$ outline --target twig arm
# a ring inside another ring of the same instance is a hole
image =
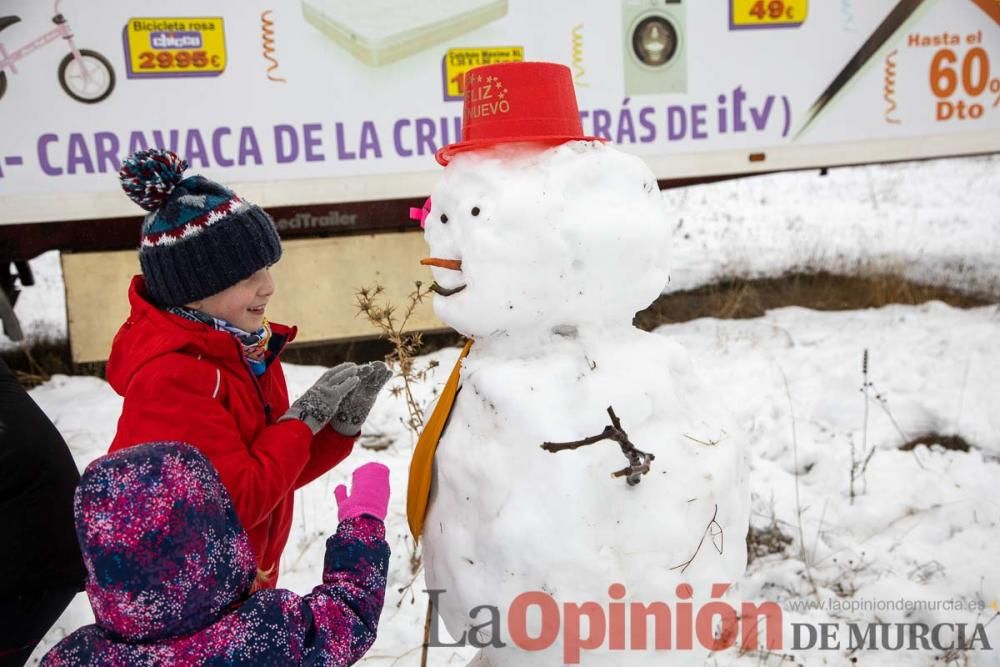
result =
[[[613,428],[609,426],[600,434],[575,441],[563,442],[545,442],[540,446],[545,450],[553,453],[561,451],[572,450],[598,442],[606,439],[617,440],[613,436]]]
[[[623,454],[629,462],[628,466],[611,474],[612,478],[625,477],[628,485],[633,486],[641,482],[641,477],[649,472],[651,463],[656,457],[652,454],[639,450],[629,439],[612,407],[608,406],[607,411],[612,423],[599,434],[578,440],[566,442],[545,442],[541,444],[542,448],[551,453],[556,453],[562,451],[573,450],[605,440],[610,440],[618,443]]]

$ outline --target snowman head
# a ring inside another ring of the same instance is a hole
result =
[[[653,301],[669,280],[666,257],[669,233],[666,212],[653,174],[640,159],[598,142],[574,141],[550,148],[528,144],[507,144],[455,155],[431,195],[432,206],[425,220],[425,238],[429,246],[436,291],[433,310],[442,321],[465,335],[478,338],[548,331],[562,327],[631,326],[633,315]]]

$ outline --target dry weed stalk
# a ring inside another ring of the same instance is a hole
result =
[[[799,534],[800,556],[806,571],[806,577],[812,589],[810,594],[818,600],[818,589],[810,565],[811,558],[807,552],[802,517],[804,511],[801,504],[799,478],[800,474],[798,460],[797,435],[795,412],[787,377],[779,363],[777,367],[782,378],[790,412],[794,474],[795,482],[794,486],[797,524]]]
[[[415,290],[408,295],[408,301],[400,320],[396,315],[396,307],[390,303],[380,301],[384,294],[384,288],[378,284],[373,288],[360,288],[355,296],[359,314],[364,314],[370,323],[392,344],[393,350],[385,359],[386,363],[402,380],[402,387],[393,387],[390,391],[396,398],[404,396],[409,418],[405,422],[414,443],[423,429],[423,406],[418,403],[413,394],[413,384],[426,380],[428,372],[439,365],[433,360],[423,369],[416,369],[414,359],[422,345],[421,333],[407,331],[407,326],[417,307],[430,292],[430,288],[424,288],[421,281],[415,281]],[[414,542],[407,540],[411,573],[410,582],[397,591],[402,595],[397,604],[397,609],[409,591],[412,605],[415,600],[412,589],[422,567],[422,556]],[[421,667],[426,666],[428,661],[429,635],[432,607],[428,598],[423,641],[421,648]]]
[[[415,281],[415,290],[408,295],[408,301],[401,318],[397,317],[396,306],[384,300],[384,287],[377,284],[373,288],[361,287],[356,294],[356,304],[360,314],[364,314],[368,321],[392,344],[393,350],[385,358],[386,363],[402,381],[402,386],[391,387],[390,393],[397,398],[404,397],[408,414],[405,423],[414,442],[423,429],[423,406],[414,398],[413,384],[426,380],[428,372],[438,365],[436,361],[430,361],[425,368],[417,369],[414,360],[422,345],[422,335],[418,332],[407,331],[407,326],[417,307],[430,292],[429,288],[424,288],[421,281]],[[413,578],[408,586],[399,590],[402,594],[412,585],[422,565],[421,557],[415,544],[407,540],[410,550],[410,565]]]
[[[852,438],[850,442],[851,454],[850,483],[849,489],[850,503],[852,506],[856,495],[855,486],[856,480],[863,479],[867,466],[875,452],[874,445],[869,451],[867,443],[867,433],[869,410],[869,391],[873,386],[868,377],[868,348],[863,351],[862,369],[863,381],[861,391],[865,397],[863,419],[861,454],[861,458],[859,458]]]
[[[47,382],[51,379],[51,375],[38,362],[33,355],[29,344],[25,343],[21,347],[31,370],[27,372],[18,370],[14,372],[15,377],[20,384],[26,388],[32,388]]]
[[[397,306],[379,299],[384,296],[384,288],[378,284],[373,288],[360,288],[356,294],[356,304],[360,314],[364,314],[367,319],[393,346],[393,350],[384,360],[403,382],[402,386],[393,387],[390,391],[394,397],[405,397],[408,414],[406,425],[415,439],[423,429],[423,406],[418,403],[413,394],[413,384],[426,380],[428,372],[439,365],[436,361],[430,361],[425,368],[417,369],[413,362],[422,345],[422,336],[420,332],[407,331],[407,326],[417,307],[431,291],[419,281],[415,281],[415,290],[408,295],[408,301],[401,318],[397,317]]]
[[[713,515],[704,530],[700,540],[691,557],[686,561],[669,569],[674,570],[679,569],[683,574],[697,556],[707,536],[711,535],[713,545],[719,554],[723,554],[724,542],[724,533],[722,527],[717,521],[718,505],[715,503]]]
[[[867,347],[863,352],[862,372],[863,376],[863,383],[860,389],[865,398],[865,403],[862,430],[862,444],[860,457],[856,451],[852,440],[851,445],[851,464],[850,501],[852,505],[855,497],[855,481],[860,479],[864,483],[864,475],[868,465],[876,450],[875,444],[868,450],[867,437],[869,402],[873,401],[884,413],[899,435],[904,446],[911,441],[910,437],[905,433],[889,408],[887,396],[884,392],[880,392],[869,378],[869,355]],[[915,460],[922,469],[926,469],[917,455],[916,450],[911,449]]]

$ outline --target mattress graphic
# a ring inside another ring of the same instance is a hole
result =
[[[507,0],[423,0],[418,3],[402,3],[397,0],[303,0],[303,12],[306,20],[359,60],[371,66],[381,66],[404,58],[454,37],[464,34],[505,16],[508,10]]]

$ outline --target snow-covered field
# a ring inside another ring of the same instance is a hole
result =
[[[655,333],[679,341],[749,435],[752,452],[753,527],[775,527],[794,540],[784,551],[754,560],[733,599],[783,602],[786,650],[794,622],[984,623],[992,650],[945,656],[942,651],[860,652],[860,665],[1000,664],[1000,620],[990,623],[1000,607],[1000,495],[1000,307],[965,310],[932,304],[832,313],[785,307],[754,320],[702,320],[660,327]],[[793,268],[851,272],[868,268],[901,270],[912,279],[1000,295],[1000,160],[993,157],[831,171],[824,179],[813,173],[777,175],[691,188],[665,194],[675,213],[670,290],[691,288],[727,276],[774,276]],[[422,577],[410,574],[404,491],[413,439],[402,423],[407,413],[403,401],[384,393],[365,428],[365,440],[392,443],[382,451],[359,448],[342,467],[298,494],[293,533],[283,560],[280,585],[305,594],[320,578],[324,538],[337,524],[332,489],[362,462],[377,460],[391,467],[394,492],[386,528],[394,556],[379,638],[363,664],[418,666],[425,611]],[[104,452],[113,435],[122,399],[97,378],[59,376],[30,392],[65,436],[81,469]],[[64,335],[57,256],[49,253],[33,266],[43,287],[25,291],[17,309],[30,335]],[[85,596],[79,595],[35,654],[36,658],[68,632],[92,620]],[[443,350],[418,360],[421,367],[434,359],[441,364],[417,390],[418,398],[428,404],[450,370],[459,351]],[[900,452],[900,444],[926,433],[960,436],[972,446],[968,452],[932,447]],[[711,657],[712,665],[778,665],[782,657],[730,650]],[[850,660],[846,650],[794,651],[796,664],[841,666]],[[886,601],[961,600],[965,610],[886,610]],[[291,394],[302,393],[324,369],[319,367],[287,366]],[[475,653],[471,648],[433,648],[430,665],[463,665]],[[862,459],[862,447],[875,448],[850,500],[852,453]],[[868,349],[867,420],[861,356]]]

